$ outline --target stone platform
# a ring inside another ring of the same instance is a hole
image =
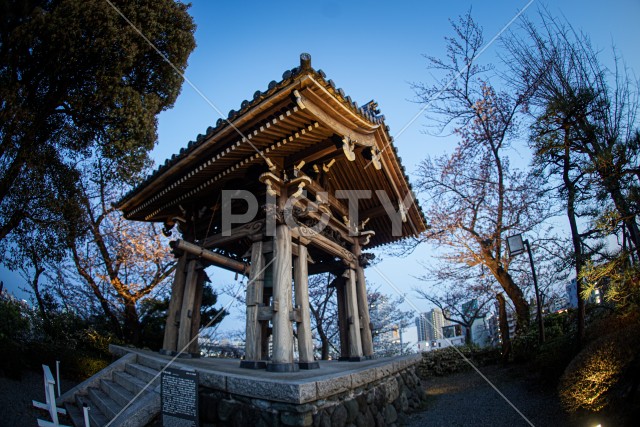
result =
[[[421,355],[408,355],[399,357],[374,359],[357,362],[337,361],[319,361],[320,368],[289,373],[279,373],[239,368],[240,361],[236,359],[220,359],[214,358],[186,359],[178,358],[170,365],[175,368],[194,369],[198,371],[200,384],[200,417],[202,425],[308,426],[313,425],[391,425],[402,424],[405,414],[421,406],[424,398],[424,393],[414,369],[421,360]],[[135,352],[139,361],[153,369],[160,370],[174,358],[149,351],[110,345],[111,352],[118,357]]]

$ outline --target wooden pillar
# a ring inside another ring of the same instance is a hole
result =
[[[196,259],[188,260],[186,279],[184,290],[184,295],[180,312],[180,321],[178,330],[177,351],[179,352],[188,351],[187,347],[191,338],[192,312],[194,302],[196,293],[198,274],[196,270]]]
[[[273,311],[272,324],[273,346],[271,362],[267,365],[267,371],[284,372],[291,372],[297,369],[293,359],[293,331],[290,316],[292,312],[292,245],[290,228],[285,224],[277,224],[274,244],[273,283]]]
[[[360,265],[356,269],[356,289],[359,315],[361,322],[360,326],[362,347],[363,354],[365,358],[372,358],[374,353],[373,348],[372,333],[367,294],[364,270]]]
[[[346,285],[346,297],[348,317],[349,352],[349,361],[361,361],[363,356],[360,332],[360,326],[356,286],[355,271],[350,268],[345,271]]]
[[[334,281],[336,288],[336,292],[338,315],[338,321],[340,344],[340,356],[339,360],[349,360],[349,336],[348,332],[349,328],[347,304],[346,291],[346,282],[343,277],[339,277]]]
[[[261,333],[260,360],[267,360],[269,357],[269,341],[272,333],[272,329],[269,325],[269,321],[261,321],[260,324]],[[263,288],[263,306],[269,306],[271,303],[272,292],[273,288]]]
[[[319,363],[314,360],[310,317],[308,279],[308,268],[307,259],[308,251],[306,246],[300,242],[298,246],[298,255],[295,259],[294,272],[295,296],[295,303],[300,315],[300,320],[297,324],[298,347],[299,353],[299,362],[298,364],[300,369],[315,369],[319,368]]]
[[[199,334],[201,323],[201,309],[204,285],[207,279],[204,269],[199,269],[197,272],[197,277],[195,293],[192,309],[191,322],[191,328],[190,337],[191,343],[188,348],[188,352],[193,355],[200,355],[198,339],[196,338]]]
[[[372,334],[369,310],[366,285],[364,272],[364,268],[358,263],[356,269],[356,289],[358,306],[358,310],[361,322],[360,326],[361,332],[362,351],[365,358],[372,358],[374,353],[373,348]],[[356,242],[354,254],[358,260],[360,259],[361,251],[359,242]]]
[[[247,286],[246,297],[246,329],[245,352],[245,360],[241,361],[240,367],[244,368],[257,369],[265,368],[266,364],[262,359],[262,326],[258,319],[258,314],[259,308],[263,301],[264,271],[264,265],[263,242],[260,239],[252,244],[251,253],[251,261],[250,280]]]
[[[186,275],[187,254],[185,253],[179,258],[175,273],[174,280],[172,285],[170,301],[167,313],[167,317],[164,334],[163,346],[160,352],[164,354],[172,354],[177,351],[178,326],[179,326],[180,311],[182,304]]]

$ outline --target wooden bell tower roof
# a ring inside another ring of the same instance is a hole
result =
[[[333,197],[336,190],[371,190],[372,198],[359,200],[359,221],[369,218],[365,229],[376,231],[368,247],[389,243],[427,230],[426,222],[393,145],[389,131],[373,100],[360,108],[320,70],[313,70],[309,54],[301,54],[299,67],[284,72],[280,82],[271,81],[266,91],[256,91],[251,100],[244,100],[238,111],[230,110],[227,120],[219,119],[216,124],[168,159],[117,204],[127,219],[162,223],[184,214],[185,210],[196,211],[213,205],[222,189],[236,189],[238,185],[250,189],[257,183],[257,176],[275,164],[290,177],[293,170],[304,161],[303,173],[321,170],[324,165],[328,170],[324,188],[328,191],[332,215],[340,219],[348,214],[348,200]],[[375,191],[383,190],[396,211],[401,208],[405,213],[401,236],[392,235],[392,223]],[[323,189],[310,187],[310,192]],[[404,209],[398,206],[405,199]]]

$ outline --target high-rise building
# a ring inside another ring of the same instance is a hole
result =
[[[428,318],[428,313],[421,313],[415,320],[416,325],[417,329],[418,341],[428,341],[429,339],[428,331],[429,327]]]
[[[435,308],[430,311],[425,313],[421,313],[415,320],[418,332],[418,341],[431,341],[443,338],[442,328],[450,323],[445,320],[442,310],[438,308]]]

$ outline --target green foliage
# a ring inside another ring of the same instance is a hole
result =
[[[530,369],[538,374],[538,378],[542,383],[555,386],[559,378],[576,353],[576,331],[575,324],[576,310],[571,310],[560,313],[550,314],[544,317],[545,331],[545,342],[540,345],[537,323],[533,323],[519,335],[512,340],[512,358],[514,362],[527,364]]]
[[[65,377],[73,379],[77,381],[82,381],[94,375],[109,365],[113,359],[82,353],[78,355],[67,355],[61,363],[61,370],[63,370]]]
[[[22,303],[10,299],[0,298],[0,346],[4,347],[10,343],[18,343],[25,340],[29,332],[30,327],[28,317],[25,312],[25,308]]]
[[[147,298],[141,302],[140,307],[141,345],[149,348],[153,350],[160,350],[164,337],[164,331],[169,303],[169,298]]]
[[[621,398],[630,385],[631,375],[627,375],[638,362],[640,351],[640,324],[636,322],[621,329],[615,329],[587,345],[569,365],[560,380],[559,393],[562,404],[569,412],[576,412],[582,410],[597,412],[609,407]],[[636,373],[635,381],[639,380]]]
[[[575,338],[574,334],[567,334],[549,338],[541,345],[533,355],[532,366],[538,374],[540,380],[546,384],[555,386],[558,380],[572,359],[575,353]]]
[[[545,334],[545,342],[540,346],[539,339],[539,334],[537,322],[531,324],[520,334],[512,339],[512,357],[514,362],[532,362],[541,367],[545,366],[538,361],[538,358],[547,359],[547,362],[551,362],[559,347],[567,346],[568,353],[569,357],[573,351],[571,348],[575,335],[575,310],[570,310],[562,313],[556,313],[550,314],[544,317]],[[565,356],[560,351],[559,355],[563,361]],[[569,361],[567,360],[565,364],[561,366],[561,372]]]
[[[587,262],[582,272],[583,283],[585,284],[585,288],[583,292],[583,296],[588,297],[595,289],[602,289],[605,300],[614,304],[624,311],[630,309],[637,309],[640,305],[640,264],[630,262],[630,254],[626,251],[621,251],[610,259],[600,263],[595,263],[591,261]]]
[[[77,220],[78,190],[83,160],[109,162],[108,174],[98,177],[112,183],[132,183],[149,163],[148,153],[156,142],[156,115],[174,104],[183,80],[172,66],[184,71],[189,55],[195,46],[194,35],[195,26],[187,11],[188,5],[172,0],[103,1],[99,0],[76,0],[3,2],[3,23],[0,27],[0,99],[0,173],[0,241],[22,224],[24,235],[33,228],[56,241],[63,239],[61,220],[72,224]],[[112,7],[111,2],[134,24],[134,28]],[[153,49],[158,49],[172,64],[168,62]]]
[[[0,297],[0,350],[0,372],[13,378],[19,377],[23,364],[22,360],[15,356],[23,352],[30,330],[30,326],[28,317],[24,311],[23,303],[16,301]]]
[[[535,354],[538,349],[539,343],[539,337],[537,327],[537,323],[529,324],[526,329],[525,329],[511,340],[512,348],[512,357],[514,362],[524,362],[530,360]]]
[[[223,311],[215,308],[218,296],[210,284],[205,284],[203,291],[201,309],[201,328],[208,324],[210,322],[212,322],[210,326],[214,326],[220,323],[228,313],[227,311]]]
[[[109,343],[115,342],[113,337],[97,330],[88,322],[71,313],[51,309],[45,321],[27,304],[12,299],[1,297],[0,303],[0,372],[12,377],[18,379],[24,369],[40,370],[43,363],[53,368],[56,361],[60,361],[62,373],[65,377],[80,381],[85,379],[104,367],[112,360],[108,348]]]

